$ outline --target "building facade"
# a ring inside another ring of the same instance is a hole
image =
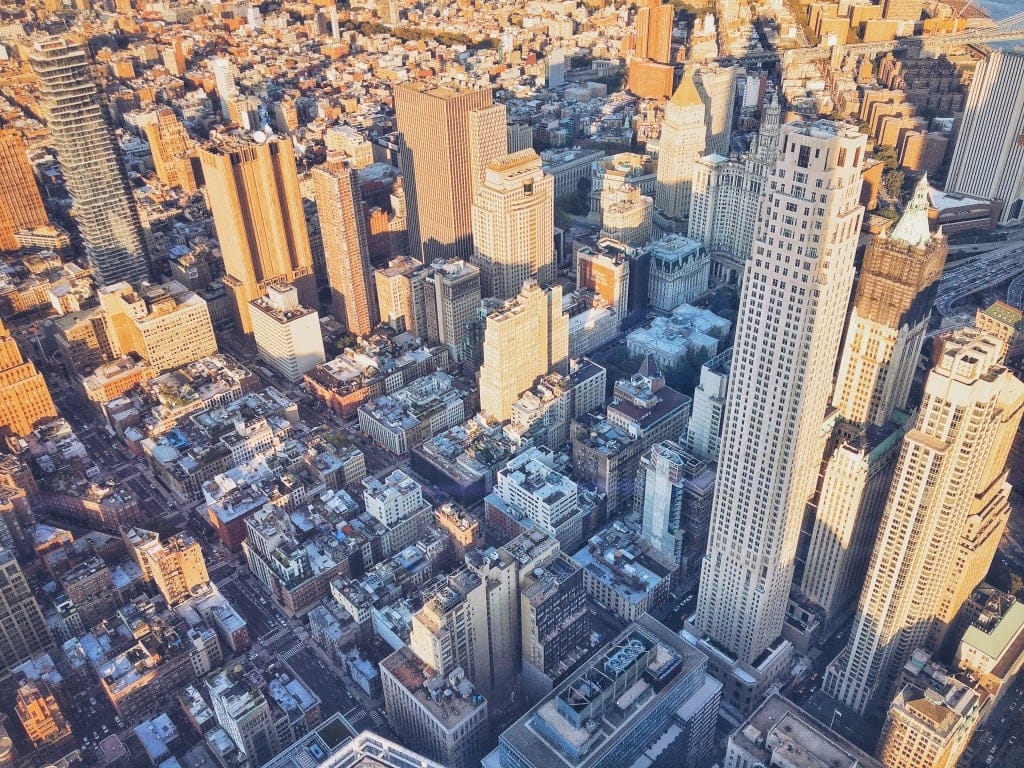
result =
[[[1024,146],[1019,139],[1024,133],[1024,97],[1019,86],[1024,74],[1024,51],[994,48],[979,64],[970,86],[945,186],[946,191],[970,197],[999,201],[1002,207],[999,219],[1000,224],[1016,224],[1024,220]]]
[[[199,148],[196,152],[202,167],[207,197],[221,248],[225,273],[224,281],[231,295],[237,327],[246,335],[253,333],[248,303],[265,294],[268,285],[277,282],[295,283],[304,306],[316,306],[315,282],[310,244],[291,140],[284,137],[269,137],[262,142],[227,133]]]
[[[313,170],[315,195],[323,243],[332,314],[340,321],[344,322],[348,331],[358,337],[368,336],[377,324],[379,317],[370,265],[367,226],[360,189],[359,175],[356,169],[336,161],[329,161],[325,166]]]
[[[104,115],[90,69],[91,65],[86,46],[58,37],[37,40],[28,59],[40,82],[40,94],[47,111],[47,123],[55,144],[66,185],[74,203],[74,211],[85,250],[100,286],[122,281],[136,283],[149,277],[149,267],[137,211],[125,171],[117,154],[113,135]]]
[[[1010,443],[1024,411],[1024,385],[999,364],[999,342],[975,329],[964,329],[941,341],[941,350],[925,384],[924,395],[916,423],[904,438],[848,645],[829,667],[825,676],[824,690],[861,713],[877,698],[889,694],[899,670],[917,648],[934,648],[944,603],[966,575],[958,564],[958,545],[977,494],[998,481],[1004,470]]]
[[[505,154],[506,144],[489,141],[492,134],[489,122],[476,123],[476,132],[471,129],[470,113],[493,105],[491,88],[474,89],[453,84],[438,85],[425,82],[414,82],[396,86],[394,94],[399,140],[399,166],[405,183],[411,255],[426,263],[439,259],[457,258],[468,259],[472,254],[472,197],[478,177],[473,176],[493,158],[486,156],[485,146],[500,154]]]
[[[14,234],[20,230],[45,226],[49,223],[32,167],[29,161],[25,144],[18,130],[8,129],[0,131],[0,177],[6,180],[0,193],[0,251],[13,251],[21,247]]]
[[[526,280],[533,279],[546,286],[554,279],[554,182],[551,176],[543,172],[539,156],[531,148],[511,155],[503,155],[489,162],[483,170],[483,179],[475,196],[472,209],[473,261],[480,269],[482,296],[506,299],[515,297]]]
[[[522,287],[518,296],[487,317],[484,341],[483,363],[479,380],[481,413],[498,421],[508,421],[512,407],[522,394],[529,390],[540,377],[552,371],[568,374],[568,315],[563,311],[561,286],[556,285],[543,290],[535,281],[527,281]]]
[[[731,367],[710,534],[693,625],[699,636],[709,637],[728,654],[720,659],[721,667],[750,664],[774,646],[782,632],[805,504],[813,492],[823,451],[820,419],[828,403],[854,272],[854,257],[863,210],[859,203],[860,167],[864,151],[864,136],[830,121],[784,125],[782,150],[772,178],[777,190],[766,201],[744,280]],[[743,712],[756,702],[743,688],[756,688],[756,676],[731,677],[726,696],[730,705]],[[787,217],[799,217],[815,227],[809,239],[787,224]]]

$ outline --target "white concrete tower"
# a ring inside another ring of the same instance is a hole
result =
[[[823,121],[790,123],[782,128],[779,157],[761,206],[753,253],[746,265],[733,352],[708,549],[703,566],[697,609],[690,626],[736,665],[753,665],[781,636],[793,574],[797,542],[805,505],[814,489],[822,456],[821,424],[832,389],[832,379],[854,275],[854,255],[863,213],[859,198],[865,137],[849,126]],[[757,675],[748,669],[743,680]],[[732,701],[742,707],[742,696]]]

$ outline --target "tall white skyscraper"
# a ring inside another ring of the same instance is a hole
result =
[[[220,57],[210,60],[209,67],[214,76],[217,94],[221,104],[222,115],[227,121],[230,117],[228,104],[238,93],[235,81],[233,64],[228,57]]]
[[[85,46],[58,37],[37,40],[30,55],[30,63],[39,79],[41,96],[47,112],[47,122],[56,147],[63,175],[74,204],[74,214],[85,250],[100,285],[108,285],[122,281],[135,283],[148,278],[148,265],[137,212],[124,169],[116,153],[114,138],[104,116]]]
[[[540,158],[532,148],[491,160],[487,165],[472,207],[474,262],[480,269],[482,296],[506,299],[516,296],[525,280],[535,279],[542,285],[548,285],[554,278],[554,177],[543,172]]]
[[[984,199],[998,199],[1004,204],[999,218],[1001,225],[1024,222],[1024,137],[1024,90],[1020,87],[1024,79],[1024,50],[1019,48],[1007,50],[995,48],[978,65],[971,83],[947,179],[945,190]]]
[[[941,351],[925,385],[925,390],[915,426],[905,437],[847,647],[829,667],[824,684],[826,692],[861,713],[877,698],[888,694],[899,670],[917,647],[931,648],[945,598],[965,576],[959,550],[975,502],[1001,474],[1024,407],[1024,385],[1000,364],[1001,346],[998,339],[974,328],[965,328],[940,341]]]
[[[850,126],[824,121],[789,123],[782,128],[779,158],[762,202],[753,253],[746,265],[733,352],[708,549],[692,629],[717,649],[711,664],[727,677],[727,704],[742,710],[754,704],[740,689],[757,687],[760,660],[766,650],[778,648],[793,576],[797,542],[805,506],[814,489],[823,452],[822,421],[832,389],[832,378],[854,275],[854,258],[863,212],[859,198],[865,137]],[[734,676],[729,668],[747,667],[743,675]]]

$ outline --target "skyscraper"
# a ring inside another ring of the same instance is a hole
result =
[[[189,154],[192,143],[184,127],[170,108],[162,106],[155,110],[155,121],[146,124],[145,131],[153,159],[155,171],[162,182],[170,186],[179,186],[186,192],[192,193],[198,189]]]
[[[830,665],[825,677],[825,691],[861,713],[877,697],[889,694],[895,675],[916,648],[934,646],[937,620],[947,594],[965,576],[958,564],[958,547],[976,498],[1002,474],[1009,448],[1024,409],[1024,385],[999,364],[1000,341],[971,327],[942,338],[937,362],[929,375],[915,426],[904,438],[896,470],[847,647]]]
[[[694,82],[706,108],[706,123],[707,133],[706,152],[722,155],[730,155],[730,145],[733,111],[736,87],[736,70],[732,67],[723,66],[713,63],[704,63],[694,72]]]
[[[311,251],[292,145],[288,138],[271,136],[251,139],[240,135],[221,134],[198,150],[206,187],[206,197],[213,216],[226,274],[224,280],[233,297],[235,318],[242,332],[249,335],[252,331],[247,302],[264,295],[269,283],[280,281],[295,283],[303,306],[317,306]]]
[[[534,150],[528,149],[517,153],[503,156],[488,163],[472,209],[474,262],[481,270],[481,290],[484,297],[511,298],[518,293],[524,281],[533,278],[543,285],[549,284],[554,277],[554,178],[543,172],[540,158]]]
[[[21,134],[13,129],[0,130],[0,176],[4,181],[0,191],[0,251],[17,250],[19,245],[13,234],[19,230],[47,225],[48,219]]]
[[[325,362],[325,351],[317,310],[299,305],[295,287],[290,285],[273,284],[268,286],[266,296],[254,300],[248,305],[253,328],[253,335],[260,358],[287,380],[294,383],[300,381],[306,372]]]
[[[358,171],[337,161],[329,161],[326,165],[313,171],[315,194],[324,247],[324,252],[331,298],[331,310],[335,317],[345,323],[349,332],[360,337],[369,335],[379,320],[376,298],[369,260],[366,219],[364,214]]]
[[[474,89],[452,84],[436,85],[424,82],[412,82],[395,87],[394,94],[399,140],[399,166],[405,183],[411,255],[427,263],[436,259],[469,258],[472,253],[471,209],[474,186],[474,169],[483,168],[492,158],[486,156],[481,147],[492,145],[490,129],[474,135],[470,123],[470,112],[492,106],[493,98],[490,88]],[[503,155],[505,145],[493,146]]]
[[[99,284],[105,285],[120,281],[137,282],[148,277],[148,265],[137,213],[124,169],[116,153],[113,136],[104,116],[85,47],[56,36],[36,41],[29,60],[40,82],[40,94],[67,187],[74,204],[74,212],[82,242]]]
[[[930,233],[928,215],[928,183],[923,177],[905,212],[891,232],[876,235],[866,250],[848,323],[832,400],[839,417],[822,471],[811,534],[800,586],[801,595],[821,608],[827,631],[849,616],[855,607],[894,470],[902,433],[911,426],[899,411],[905,407],[946,254],[946,241],[941,232]]]
[[[708,153],[728,155],[731,132],[732,110],[735,85],[735,69],[715,65],[691,66],[685,70],[682,81],[666,105],[660,143],[655,206],[661,214],[671,220],[686,221],[689,215],[695,162]]]
[[[928,225],[928,183],[925,175],[917,185],[913,196],[902,217],[889,233],[876,235],[865,252],[839,368],[833,403],[845,420],[858,424],[885,424],[894,410],[905,407],[946,256],[946,239],[941,232],[932,233]]]
[[[527,281],[518,296],[487,317],[484,341],[483,361],[479,381],[481,413],[500,422],[510,419],[512,407],[521,395],[530,389],[538,378],[554,370],[564,375],[568,373],[568,315],[562,310],[562,290],[560,284],[543,289],[534,281]]]
[[[692,67],[687,67],[682,80],[666,105],[660,140],[655,201],[656,209],[667,218],[674,220],[686,219],[689,212],[694,162],[706,153],[705,106],[695,86]]]
[[[7,678],[12,668],[50,647],[52,639],[44,617],[29,585],[13,554],[7,549],[0,549],[0,678]]]
[[[1024,89],[1019,88],[1024,76],[1024,51],[1019,48],[1007,50],[995,48],[978,65],[969,88],[963,117],[953,152],[946,184],[947,191],[984,199],[999,199],[1003,205],[999,220],[1002,225],[1024,222],[1024,143],[1020,140],[1024,133]]]
[[[674,14],[674,6],[670,3],[660,3],[654,0],[637,9],[635,21],[636,30],[635,53],[637,57],[665,64],[671,63],[671,45]]]
[[[695,456],[683,446],[673,441],[664,441],[656,444],[641,457],[637,480],[636,505],[640,512],[643,535],[665,562],[687,573],[692,565],[702,557],[706,541],[714,483],[714,473],[708,469],[707,463]]]
[[[700,458],[710,461],[718,461],[732,354],[731,347],[712,358],[702,365],[699,380],[694,392],[692,414],[687,426],[685,441],[687,448]]]
[[[484,179],[485,171],[491,160],[511,153],[508,147],[507,107],[503,104],[493,104],[469,112],[470,159],[474,197]]]
[[[930,661],[922,654],[915,654],[915,658],[901,673],[900,689],[888,710],[877,751],[879,757],[886,768],[954,768],[986,712],[986,694],[952,675],[947,668]]]
[[[454,358],[461,361],[462,347],[465,336],[466,324],[474,319],[479,309],[481,300],[480,270],[473,264],[458,259],[446,261],[437,261],[430,265],[424,287],[424,302],[426,321],[426,337],[429,341],[447,344]]]
[[[209,67],[214,76],[215,80],[217,95],[221,102],[221,109],[224,119],[230,119],[229,103],[238,93],[235,82],[233,65],[228,57],[219,57],[210,60]]]
[[[813,492],[822,455],[821,420],[827,406],[854,272],[853,262],[863,211],[858,201],[865,137],[848,126],[821,120],[783,126],[781,152],[771,179],[776,188],[763,199],[753,253],[746,266],[734,344],[708,549],[703,566],[694,629],[720,650],[712,662],[725,677],[737,666],[752,665],[769,648],[778,649],[793,575],[797,541],[806,503]],[[726,683],[728,704],[743,709],[754,703],[741,692],[744,686],[757,686],[758,670],[754,668]]]

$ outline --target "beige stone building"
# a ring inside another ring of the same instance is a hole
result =
[[[528,149],[492,160],[484,169],[484,177],[475,198],[472,209],[474,262],[481,270],[481,292],[484,297],[511,298],[517,295],[525,280],[535,279],[542,285],[548,285],[554,278],[554,179],[542,170],[541,160],[534,150]]]
[[[518,296],[487,317],[484,339],[483,358],[479,381],[481,412],[490,418],[506,422],[511,416],[513,404],[541,377],[552,371],[568,374],[568,315],[562,310],[562,289],[557,285],[543,290],[535,281],[527,281]]]
[[[134,353],[147,360],[154,370],[166,370],[181,366],[217,352],[217,345],[208,307],[203,299],[177,282],[170,281],[160,285],[143,284],[136,290],[126,283],[117,283],[99,289],[100,304],[105,310],[112,343],[116,344],[120,354]]]

